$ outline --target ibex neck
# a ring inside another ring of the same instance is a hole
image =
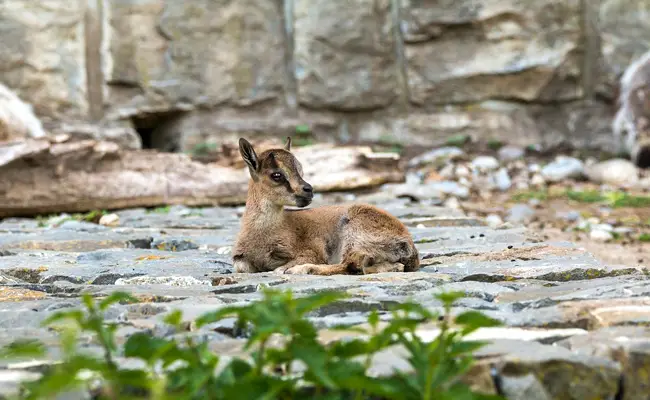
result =
[[[245,223],[257,226],[266,226],[280,224],[283,218],[283,207],[273,203],[256,190],[255,187],[254,182],[250,181],[249,184],[249,188],[246,203],[246,207],[242,218]]]

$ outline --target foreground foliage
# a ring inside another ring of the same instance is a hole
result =
[[[329,304],[342,300],[345,295],[329,292],[297,298],[290,293],[268,290],[263,300],[238,307],[227,307],[205,314],[195,321],[195,326],[204,328],[225,318],[236,318],[238,330],[246,337],[245,349],[250,351],[250,357],[228,359],[212,352],[207,341],[197,341],[186,334],[182,340],[172,337],[156,337],[150,331],[132,334],[121,347],[116,344],[115,332],[118,325],[104,321],[104,313],[113,303],[137,301],[124,293],[116,293],[98,302],[89,296],[83,298],[85,309],[59,312],[44,322],[59,333],[63,357],[62,362],[47,369],[40,379],[25,383],[20,398],[33,399],[54,398],[56,394],[79,389],[89,391],[100,399],[299,399],[308,397],[312,399],[495,399],[499,397],[474,393],[460,380],[473,364],[472,352],[481,347],[484,343],[469,341],[463,337],[479,328],[498,324],[477,311],[469,311],[456,316],[451,327],[450,307],[462,294],[449,293],[436,296],[444,305],[445,314],[438,315],[414,303],[401,304],[391,309],[392,319],[381,324],[378,312],[371,313],[365,328],[353,327],[339,328],[359,333],[352,338],[324,343],[318,339],[317,329],[307,318],[309,313]],[[413,372],[396,372],[387,376],[373,376],[367,373],[374,354],[393,345],[402,345]],[[39,341],[21,340],[3,349],[1,357],[24,358],[44,356],[45,346]],[[81,333],[91,333],[104,352],[99,358],[83,352],[78,344]],[[431,342],[425,342],[414,333],[421,323],[437,321],[442,332]],[[180,332],[188,330],[179,311],[166,315],[165,322]],[[125,366],[124,359],[141,360],[140,366]]]

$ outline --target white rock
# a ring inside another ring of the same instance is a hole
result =
[[[458,199],[454,197],[450,197],[443,203],[444,207],[450,208],[453,209],[460,209],[461,206],[459,201]]]
[[[462,157],[465,153],[463,150],[457,147],[443,147],[435,149],[419,155],[410,160],[408,164],[409,167],[418,167],[424,165],[444,162],[456,159]]]
[[[415,185],[402,184],[392,185],[385,185],[384,189],[391,191],[395,197],[408,197],[417,199],[421,201],[433,198],[445,198],[449,196],[454,196],[464,199],[469,197],[469,189],[466,187],[454,181],[438,181]]]
[[[622,187],[628,187],[635,186],[639,181],[638,170],[636,166],[628,160],[617,158],[594,164],[585,168],[585,175],[592,181],[596,183],[602,183]]]
[[[530,164],[528,168],[529,172],[534,173],[539,172],[541,171],[541,167],[539,164],[533,163],[534,164]]]
[[[542,176],[548,181],[555,182],[559,182],[571,178],[577,178],[583,175],[584,171],[584,166],[582,161],[572,157],[558,156],[555,160],[544,167],[541,171]]]
[[[612,225],[608,224],[600,224],[596,223],[591,225],[591,230],[600,230],[610,232],[612,232],[614,228],[613,227]]]
[[[533,186],[542,186],[546,184],[546,182],[544,178],[539,174],[535,174],[531,179],[531,181],[530,181]]]
[[[629,235],[635,232],[633,228],[625,227],[617,227],[613,229],[613,232],[618,234],[625,235]]]
[[[102,216],[99,221],[99,224],[105,226],[115,226],[119,224],[119,216],[114,213],[110,213],[112,214],[107,214]]]
[[[408,184],[418,184],[422,182],[422,178],[419,174],[413,173],[409,173],[405,175],[405,183]]]
[[[535,210],[527,205],[523,204],[516,204],[509,209],[508,215],[506,219],[507,221],[515,224],[518,223],[522,223],[527,222],[531,220],[535,214]]]
[[[515,183],[515,188],[519,190],[529,190],[530,188],[530,186],[527,182],[523,181],[519,181]]]
[[[491,156],[477,156],[472,162],[472,166],[480,171],[491,171],[495,170],[500,167],[499,161],[495,158]]]
[[[504,223],[503,222],[503,221],[499,215],[493,214],[491,214],[486,217],[486,222],[488,226],[492,228],[496,228]]]
[[[232,246],[224,246],[217,249],[217,254],[222,255],[226,255],[231,253],[232,251]]]
[[[513,146],[505,146],[498,150],[498,156],[501,161],[506,162],[515,160],[519,159],[523,157],[525,153],[524,149],[519,147]]]
[[[211,281],[203,280],[199,280],[191,276],[137,276],[139,277],[125,278],[120,278],[115,281],[115,285],[158,285],[179,286],[212,285]]]
[[[454,172],[455,168],[453,164],[447,164],[437,173],[442,177],[446,179],[453,179],[454,177]]]
[[[611,232],[603,230],[591,230],[590,235],[591,239],[596,241],[605,242],[613,239],[613,236]]]
[[[441,193],[458,197],[464,199],[469,197],[469,189],[461,185],[456,182],[450,181],[442,181],[440,182],[432,182],[427,185],[433,190],[439,191]]]
[[[495,185],[500,191],[506,191],[511,188],[512,184],[510,177],[506,168],[500,168],[496,174],[494,175]]]
[[[465,177],[469,177],[471,173],[469,169],[464,165],[457,165],[455,170],[455,174],[457,178]]]

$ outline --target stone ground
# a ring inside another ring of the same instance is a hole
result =
[[[120,322],[120,341],[135,331],[148,330],[157,335],[167,335],[161,318],[172,309],[181,309],[188,320],[223,305],[239,304],[261,298],[262,287],[290,288],[299,295],[333,288],[352,294],[352,298],[323,309],[311,317],[323,330],[335,324],[361,324],[370,310],[385,310],[392,303],[412,299],[432,308],[440,307],[432,295],[442,290],[462,290],[468,295],[455,310],[477,309],[504,322],[505,327],[480,331],[476,334],[492,343],[478,354],[481,361],[471,378],[475,385],[513,399],[643,399],[650,393],[650,330],[645,328],[650,322],[650,281],[644,267],[604,263],[581,246],[554,235],[545,235],[510,223],[491,229],[482,217],[472,217],[458,209],[424,205],[381,194],[360,195],[355,200],[375,203],[399,217],[410,228],[422,258],[422,269],[414,273],[391,273],[361,276],[282,276],[271,273],[233,274],[229,251],[238,230],[242,208],[196,208],[174,207],[154,210],[134,209],[117,212],[120,224],[114,228],[60,217],[45,221],[33,219],[7,219],[0,222],[0,346],[17,338],[38,337],[54,345],[54,335],[38,325],[56,310],[79,306],[82,292],[102,297],[116,290],[128,290],[143,301],[137,304],[115,306],[109,310],[109,318]],[[215,350],[235,355],[242,347],[231,325],[223,324],[194,332],[210,340]],[[2,362],[0,366],[0,392],[8,393],[15,389],[23,367]],[[398,350],[379,355],[373,368],[379,373],[406,366]],[[345,196],[320,196],[315,205],[345,200]],[[435,327],[423,327],[421,335],[434,335]]]

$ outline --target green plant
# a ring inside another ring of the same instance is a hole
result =
[[[605,200],[605,198],[600,192],[595,190],[581,191],[567,190],[566,195],[568,199],[583,203],[594,203],[601,202]]]
[[[86,213],[76,213],[64,218],[61,218],[56,221],[55,228],[67,221],[84,221],[89,222],[98,223],[102,216],[108,214],[108,211],[104,210],[92,210]],[[35,217],[38,223],[37,227],[47,227],[50,223],[50,221],[58,216],[54,214],[49,216],[39,215]]]
[[[211,142],[200,142],[202,143],[198,143],[193,146],[189,153],[192,155],[197,156],[204,156],[216,151],[218,147],[219,146],[215,143]]]
[[[165,206],[158,207],[151,209],[149,209],[145,212],[150,213],[163,214],[167,214],[169,213],[171,209],[169,205],[167,205]]]
[[[491,150],[496,151],[500,149],[500,148],[504,146],[503,142],[497,139],[489,139],[487,143],[487,147]]]
[[[618,192],[612,192],[605,195],[608,201],[612,207],[617,208],[627,207],[632,208],[641,208],[650,206],[650,196],[639,196],[631,195],[620,191]]]
[[[458,293],[446,293],[435,296],[443,303],[444,313],[439,315],[415,303],[406,303],[393,307],[391,321],[382,324],[376,311],[369,316],[367,326],[340,327],[357,337],[325,343],[319,339],[317,329],[307,318],[313,311],[345,298],[342,294],[327,292],[296,298],[292,293],[266,290],[263,300],[243,306],[230,306],[202,315],[195,323],[199,328],[226,318],[236,317],[238,331],[246,335],[245,350],[249,356],[224,360],[210,350],[207,341],[197,342],[188,335],[180,339],[160,337],[145,332],[133,333],[121,347],[116,344],[115,334],[118,324],[105,322],[103,314],[113,303],[138,301],[125,293],[115,293],[97,303],[89,294],[83,297],[85,310],[60,311],[46,321],[47,325],[60,332],[63,360],[46,371],[39,380],[23,383],[22,399],[52,398],[58,393],[77,388],[90,388],[96,398],[109,399],[139,398],[144,399],[369,399],[497,399],[501,397],[472,392],[463,380],[473,363],[472,353],[485,343],[466,340],[467,335],[482,327],[497,326],[497,322],[476,311],[468,311],[451,318],[451,307],[462,295]],[[412,372],[396,372],[389,376],[370,376],[367,372],[376,353],[399,344],[406,349]],[[3,358],[38,357],[44,354],[45,346],[38,341],[22,340],[5,347],[0,353]],[[93,335],[103,352],[101,357],[85,354],[77,346],[80,333]],[[431,342],[424,341],[416,333],[419,324],[439,320],[440,334]],[[179,332],[187,329],[178,310],[167,315],[164,321]],[[123,367],[119,361],[120,357],[140,359],[142,367]]]
[[[641,233],[638,238],[639,241],[642,242],[650,242],[650,234],[648,233]]]
[[[461,134],[457,134],[451,136],[447,138],[445,142],[447,146],[450,146],[461,147],[470,142],[472,140],[471,139],[469,135]]]
[[[536,199],[542,201],[548,200],[549,194],[547,190],[531,190],[529,191],[521,191],[514,193],[511,197],[512,201],[521,202],[528,201],[532,199]]]
[[[298,147],[311,145],[314,143],[314,139],[313,134],[308,124],[300,124],[295,127],[295,134],[292,139],[292,145]]]

